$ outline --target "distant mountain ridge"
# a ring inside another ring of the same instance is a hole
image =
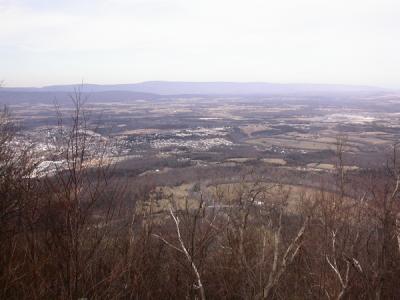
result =
[[[71,104],[71,97],[73,93],[73,88],[68,91],[49,91],[41,89],[31,89],[27,88],[21,89],[6,88],[4,89],[0,89],[0,105],[5,104],[9,105],[14,104],[23,103],[38,104],[36,103],[51,104],[57,103],[62,104]],[[102,92],[82,92],[82,96],[90,102],[104,102],[102,103],[122,102],[138,100],[156,100],[162,97],[162,96],[154,94],[124,91],[106,91]]]
[[[76,88],[81,86],[83,91],[89,93],[106,92],[117,91],[164,95],[178,95],[182,94],[201,95],[252,95],[275,94],[316,93],[360,93],[381,92],[387,90],[383,88],[368,86],[329,84],[286,84],[259,82],[191,82],[169,81],[147,81],[142,83],[126,84],[102,85],[95,84],[57,85],[38,88],[3,88],[2,91],[25,92],[72,92]]]

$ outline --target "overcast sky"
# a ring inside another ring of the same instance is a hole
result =
[[[4,80],[6,86],[41,86],[51,84],[76,83],[82,81],[89,83],[131,83],[149,80],[222,81],[257,81],[291,83],[328,83],[361,84],[394,87],[400,87],[400,0],[180,0],[0,0],[0,79]]]

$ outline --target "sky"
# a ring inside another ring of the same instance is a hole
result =
[[[219,81],[295,83],[330,83],[372,85],[386,87],[400,87],[400,1],[396,0],[0,0],[0,80],[4,80],[4,86],[38,86],[84,82],[101,84],[132,83],[151,80],[188,81]]]

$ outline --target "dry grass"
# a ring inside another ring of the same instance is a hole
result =
[[[278,158],[265,158],[261,160],[263,161],[263,162],[267,164],[276,165],[280,165],[282,166],[287,164],[287,163],[284,159]]]
[[[166,211],[172,206],[174,206],[178,209],[184,209],[186,206],[190,208],[198,208],[198,200],[189,198],[189,191],[193,188],[193,184],[181,184],[183,185],[171,187],[169,186],[158,187],[155,189],[155,193],[153,193],[148,201],[139,203],[140,204],[137,208],[137,210],[142,211],[151,211],[155,213]],[[158,198],[157,194],[162,197]]]
[[[335,169],[335,165],[326,163],[309,163],[308,165],[307,163],[307,168],[314,169],[326,170],[330,170],[331,171]],[[356,166],[343,166],[343,168],[346,172],[347,171],[355,170],[360,169]]]
[[[251,139],[247,141],[247,143],[269,147],[273,146],[277,146],[285,148],[303,149],[308,150],[334,150],[335,146],[331,144],[316,142],[303,140],[299,140],[280,138],[258,138],[256,139]]]
[[[128,130],[118,133],[118,135],[142,135],[159,133],[167,131],[167,130],[152,128],[145,128],[147,129],[142,129]]]
[[[250,161],[255,160],[255,158],[231,158],[229,159],[226,160],[230,162],[242,163]]]
[[[250,136],[255,133],[258,132],[270,129],[272,128],[268,125],[262,124],[248,124],[250,125],[240,126],[239,128],[242,132],[249,136]]]

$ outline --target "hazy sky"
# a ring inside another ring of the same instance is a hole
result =
[[[50,84],[85,82],[90,83],[130,83],[149,80],[227,81],[260,81],[275,82],[364,84],[394,87],[400,87],[400,0],[180,0],[0,0],[0,79],[4,80],[6,86],[40,86]]]

